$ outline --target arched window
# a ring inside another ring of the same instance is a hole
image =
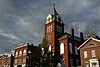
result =
[[[64,43],[61,43],[60,46],[60,54],[64,54]]]
[[[25,49],[23,52],[23,55],[26,55],[27,53],[27,51]]]
[[[73,52],[72,43],[69,43],[69,49],[71,55]]]
[[[22,51],[20,51],[19,54],[19,56],[22,56]]]
[[[17,57],[18,56],[18,52],[16,52],[15,56]]]

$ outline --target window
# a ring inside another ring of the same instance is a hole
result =
[[[52,32],[52,25],[50,26],[48,26],[47,29],[47,33]]]
[[[62,33],[62,27],[59,27],[59,32]]]
[[[57,27],[57,31],[61,33],[62,33],[62,27],[58,26]]]
[[[26,62],[26,58],[23,58],[23,62]]]
[[[52,24],[50,27],[50,32],[52,32]]]
[[[87,56],[87,51],[84,51],[84,58],[87,58],[88,54]]]
[[[21,63],[22,61],[22,59],[18,59],[18,63]]]
[[[15,56],[17,57],[18,56],[18,52],[16,52]]]
[[[95,50],[91,50],[92,57],[96,57]]]
[[[51,36],[49,34],[48,39],[48,41],[51,41]]]
[[[61,43],[60,46],[60,54],[64,54],[64,43]]]
[[[15,65],[17,63],[17,59],[15,59]]]
[[[79,60],[76,60],[76,65],[79,66]]]
[[[74,67],[74,64],[73,59],[70,59],[70,66],[73,67]]]
[[[95,46],[95,44],[89,44],[89,46]]]
[[[23,55],[26,55],[27,53],[27,51],[25,49],[23,52]]]
[[[49,45],[49,50],[51,53],[51,45]]]
[[[19,54],[19,56],[22,56],[22,51],[20,51]]]
[[[78,55],[78,51],[76,46],[75,49],[75,54]]]
[[[85,67],[90,67],[88,65],[88,61],[85,61],[85,65],[84,63]]]
[[[73,43],[69,43],[69,49],[71,55],[73,53],[72,44]]]
[[[50,25],[48,28],[48,32],[50,32],[51,28],[50,30]]]

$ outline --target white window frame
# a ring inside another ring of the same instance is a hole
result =
[[[16,52],[15,54],[16,58],[18,56],[18,52]]]
[[[25,49],[23,52],[23,55],[26,55],[27,53],[27,51]]]
[[[73,50],[72,43],[69,43],[69,48],[70,54],[73,54]]]
[[[60,46],[60,54],[64,54],[64,43],[61,43]]]
[[[88,55],[87,51],[84,51],[84,58],[87,58],[88,56]]]
[[[96,57],[96,53],[95,50],[91,50],[91,53],[92,57]]]
[[[19,54],[19,56],[22,56],[22,51],[20,51]]]

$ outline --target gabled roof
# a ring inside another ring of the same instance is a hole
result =
[[[63,35],[58,39],[60,40],[66,38],[71,38],[72,37],[71,34],[67,33],[63,33],[65,34]],[[81,38],[74,36],[74,40],[79,41],[81,41]]]
[[[84,37],[84,40],[86,40],[91,37],[98,39],[100,39],[100,37],[95,34],[90,33],[88,34]]]
[[[99,40],[95,38],[92,37],[88,38],[81,46],[80,45],[78,49],[82,48],[86,43],[92,39],[93,40],[100,42],[100,40]]]
[[[70,39],[71,35],[67,33],[63,33],[65,34],[63,35],[58,39],[60,40],[61,39],[68,38],[69,37]]]

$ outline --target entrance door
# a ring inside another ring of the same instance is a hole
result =
[[[92,67],[97,67],[97,63],[95,61],[93,64],[92,62]]]
[[[90,67],[99,67],[99,64],[98,59],[92,59],[88,60],[90,61]]]
[[[22,67],[22,65],[17,65],[17,67]]]

